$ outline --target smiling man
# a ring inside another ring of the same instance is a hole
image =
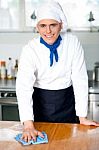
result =
[[[22,138],[26,141],[28,141],[31,139],[36,140],[36,136],[41,135],[39,136],[43,137],[42,133],[36,130],[34,124],[35,120],[36,122],[71,123],[78,123],[86,125],[94,125],[99,126],[99,124],[86,118],[87,114],[88,104],[88,79],[87,75],[83,49],[77,37],[71,34],[66,32],[67,26],[67,21],[64,13],[61,7],[57,2],[53,1],[48,1],[41,6],[40,6],[37,12],[37,29],[39,33],[39,37],[32,40],[25,46],[23,48],[22,55],[21,53],[19,64],[17,77],[16,84],[16,91],[18,102],[20,117],[21,122],[24,124],[23,134]]]
[[[50,45],[52,45],[56,40],[57,39],[62,28],[62,21],[60,24],[58,21],[51,19],[44,19],[40,21],[39,21],[37,25],[37,29],[39,32],[44,41]]]

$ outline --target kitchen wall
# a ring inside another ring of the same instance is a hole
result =
[[[22,48],[29,40],[36,36],[38,36],[38,34],[30,32],[1,32],[0,35],[0,60],[4,60],[8,61],[8,57],[12,57],[14,59],[12,60],[19,58]],[[73,34],[77,35],[77,36],[81,42],[85,52],[85,58],[87,66],[88,71],[89,70],[92,70],[94,66],[94,62],[99,61],[99,32],[87,32],[83,31],[85,32],[73,32]]]
[[[77,32],[75,33],[79,39],[80,40],[85,52],[85,58],[88,71],[89,70],[93,70],[94,66],[94,63],[98,61],[99,63],[99,32]]]

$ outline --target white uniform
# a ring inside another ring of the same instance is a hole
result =
[[[61,43],[57,49],[58,54],[59,58],[58,62],[56,62],[54,57],[54,62],[52,67],[50,67],[50,50],[44,45],[40,43],[40,37],[36,38],[35,38],[28,43],[23,49],[20,59],[19,64],[17,77],[16,84],[16,92],[19,105],[20,120],[23,122],[27,120],[32,120],[34,119],[33,110],[32,105],[33,107],[32,93],[33,95],[33,86],[36,87],[43,89],[56,90],[63,89],[68,87],[73,84],[75,98],[76,106],[75,105],[76,111],[76,115],[81,117],[85,117],[87,115],[88,103],[88,80],[85,63],[84,56],[84,52],[81,45],[76,36],[73,35],[69,33],[61,34],[62,39]]]

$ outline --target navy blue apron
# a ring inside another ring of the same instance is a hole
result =
[[[79,123],[79,119],[76,115],[75,106],[75,100],[74,96],[73,87],[71,86],[65,89],[55,90],[47,90],[34,87],[33,98],[33,103],[34,121],[37,122],[45,122],[62,123]]]

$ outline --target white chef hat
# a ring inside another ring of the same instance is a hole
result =
[[[62,8],[60,4],[57,2],[53,0],[48,0],[50,1],[45,1],[43,4],[39,5],[38,9],[37,7],[37,24],[40,20],[47,19],[53,19],[59,22],[62,22],[62,26],[63,24],[62,29],[63,32],[67,30],[67,20]]]

